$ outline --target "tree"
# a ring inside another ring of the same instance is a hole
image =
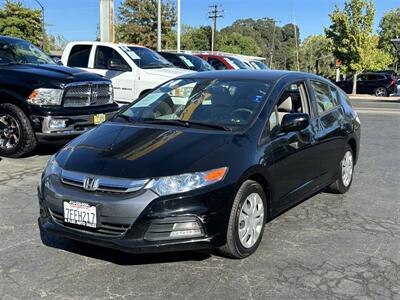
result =
[[[392,10],[388,11],[382,18],[380,22],[378,31],[379,35],[379,48],[385,51],[391,55],[392,61],[394,64],[398,58],[397,59],[396,51],[390,39],[400,38],[400,8]]]
[[[334,61],[334,57],[330,49],[330,40],[324,35],[310,35],[305,39],[301,45],[300,50],[300,62],[301,70],[307,72],[313,73],[327,77],[330,77],[334,75],[334,70],[332,66]]]
[[[211,46],[211,26],[206,26],[194,27],[187,25],[182,25],[181,36],[181,50],[193,50],[206,51],[210,50]],[[177,35],[176,31],[170,31],[166,37],[166,49],[172,50],[176,49],[177,41],[176,42]]]
[[[41,10],[31,9],[24,7],[21,1],[6,0],[4,6],[0,11],[0,34],[25,39],[37,46],[41,45],[43,41],[42,19]]]
[[[46,43],[46,45],[49,44],[49,49],[52,50],[59,51],[63,51],[65,48],[68,42],[65,38],[64,36],[60,35],[52,36],[54,35],[49,35],[48,38],[48,43]]]
[[[368,42],[366,47],[360,52],[361,56],[361,66],[363,70],[374,71],[385,69],[391,64],[392,58],[390,54],[384,50],[378,48],[379,38],[378,36],[373,35],[368,38]]]
[[[124,0],[118,8],[118,22],[116,28],[116,34],[117,40],[121,42],[141,44],[151,48],[156,48],[157,44],[157,6],[158,0]],[[165,36],[169,34],[176,22],[176,16],[175,3],[169,0],[162,4],[162,33],[164,36],[163,42],[165,46]]]
[[[329,28],[325,28],[325,32],[328,38],[332,39],[332,45],[334,56],[341,60],[346,70],[353,73],[353,88],[352,93],[355,94],[357,86],[357,75],[366,69],[366,61],[370,60],[371,53],[366,53],[365,49],[372,46],[370,44],[373,27],[373,23],[375,11],[373,0],[350,0],[345,3],[344,11],[340,11],[338,5],[330,16],[332,23]]]
[[[235,32],[231,33],[223,33],[219,34],[219,37],[217,41],[217,50],[227,52],[238,54],[247,55],[255,55],[259,54],[260,50],[253,38],[247,36],[243,36],[242,34]]]

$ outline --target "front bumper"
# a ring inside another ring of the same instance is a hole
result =
[[[208,250],[226,244],[226,234],[233,191],[231,187],[191,195],[183,197],[177,196],[166,198],[159,197],[150,190],[144,190],[127,195],[110,194],[98,192],[87,192],[78,188],[73,188],[65,185],[53,178],[50,183],[41,186],[38,193],[40,209],[39,227],[45,232],[88,243],[132,253],[159,252],[194,250]],[[63,222],[63,200],[86,202],[98,208],[98,228],[93,229]],[[201,234],[190,237],[178,237],[168,238],[168,230],[165,230],[166,225],[186,221],[197,221],[201,229]]]

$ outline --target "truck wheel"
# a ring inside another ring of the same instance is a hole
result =
[[[30,122],[28,118],[21,109],[13,104],[5,103],[0,105],[0,156],[16,158],[26,155],[31,152],[36,148],[37,144],[36,138]]]

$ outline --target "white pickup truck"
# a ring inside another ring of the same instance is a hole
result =
[[[97,42],[71,42],[66,46],[61,59],[62,63],[66,66],[80,68],[87,71],[99,74],[111,80],[114,88],[114,98],[117,102],[124,103],[128,103],[133,101],[146,92],[168,80],[193,71],[176,68],[170,63],[156,52],[143,46]]]

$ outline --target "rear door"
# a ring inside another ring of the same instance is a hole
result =
[[[342,106],[340,106],[339,95],[338,90],[334,86],[324,82],[316,80],[310,80],[309,82],[312,95],[314,110],[317,117],[317,124],[316,143],[318,150],[315,158],[322,168],[321,177],[321,183],[324,184],[330,183],[337,173],[339,164],[343,154],[347,135],[347,129]]]
[[[116,101],[123,102],[130,102],[135,99],[134,95],[135,79],[131,66],[128,63],[116,50],[110,47],[106,46],[102,46],[98,45],[95,49],[93,64],[91,71],[101,75],[111,80],[113,84],[114,90],[114,97]],[[127,66],[128,71],[113,70],[110,66],[111,61],[117,62],[118,64]]]

